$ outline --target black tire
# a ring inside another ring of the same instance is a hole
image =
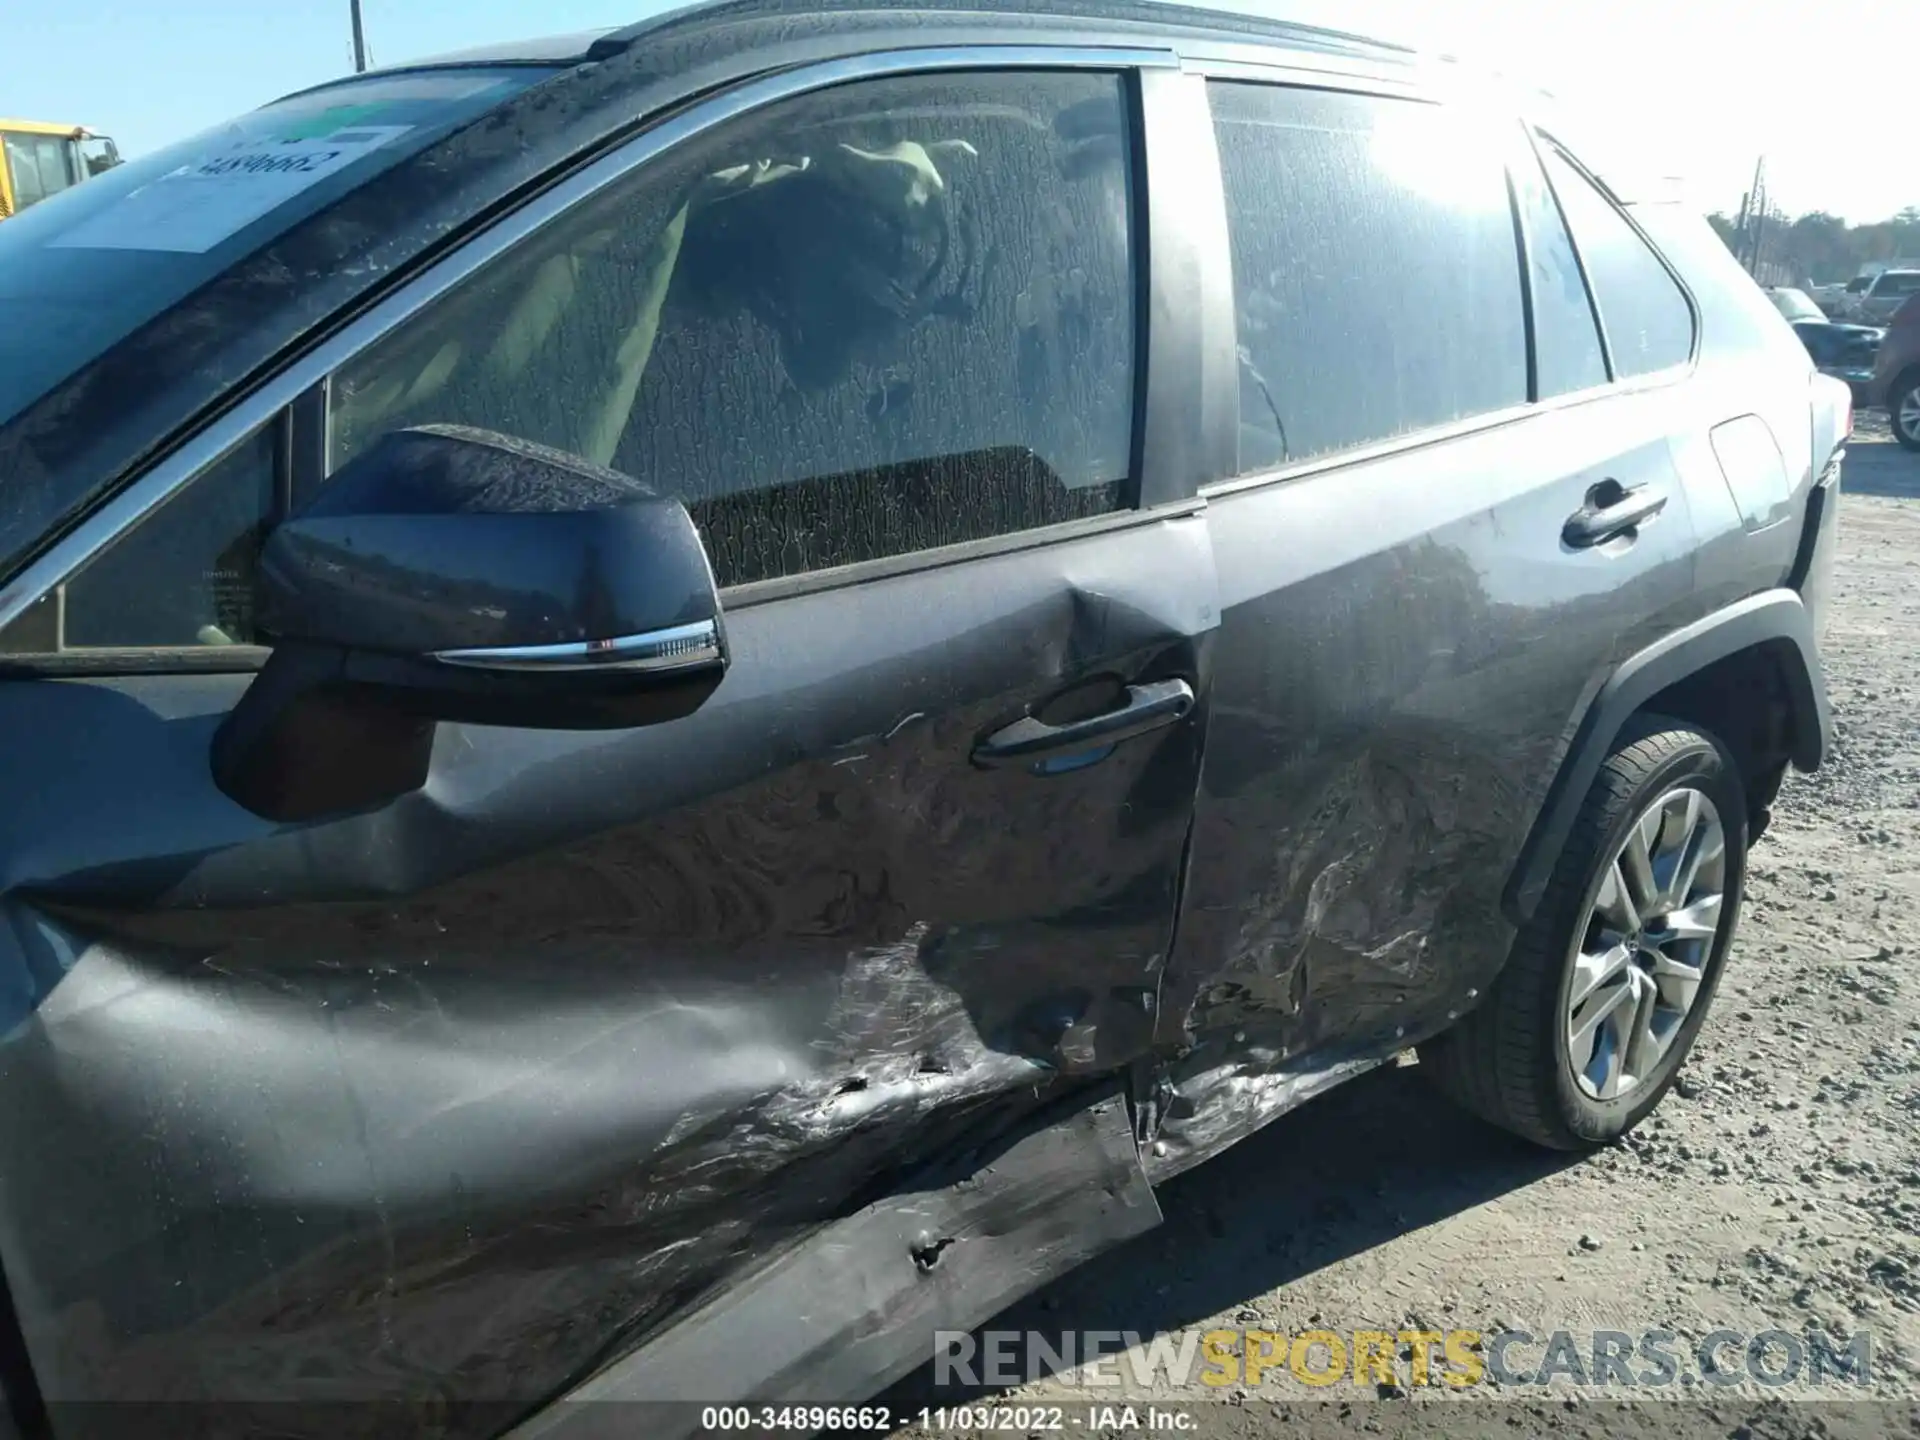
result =
[[[1910,451],[1920,451],[1920,428],[1909,430],[1900,423],[1900,414],[1903,406],[1911,399],[1920,400],[1920,372],[1911,370],[1896,379],[1888,389],[1887,406],[1890,429],[1896,441]]]
[[[1677,1074],[1706,1015],[1737,924],[1747,845],[1747,796],[1736,764],[1715,737],[1686,722],[1653,716],[1637,719],[1622,735],[1593,783],[1535,913],[1516,938],[1507,963],[1482,1003],[1449,1031],[1419,1047],[1421,1067],[1451,1099],[1482,1118],[1533,1142],[1558,1150],[1584,1150],[1610,1143],[1634,1127],[1657,1106]],[[1611,1100],[1595,1099],[1577,1084],[1569,1054],[1566,1018],[1573,953],[1609,868],[1633,821],[1682,781],[1711,799],[1721,818],[1726,854],[1719,925],[1707,951],[1697,995],[1664,1055],[1631,1089]]]

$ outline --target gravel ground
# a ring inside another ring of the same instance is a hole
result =
[[[1454,1111],[1428,1091],[1411,1065],[1374,1072],[1308,1105],[1162,1191],[1165,1227],[1080,1271],[994,1323],[996,1329],[1133,1331],[1443,1329],[1556,1331],[1671,1329],[1684,1350],[1714,1329],[1872,1334],[1872,1400],[1817,1405],[1800,1389],[1772,1391],[1749,1380],[1711,1394],[1692,1374],[1658,1394],[1529,1386],[1304,1388],[1281,1367],[1259,1387],[1093,1390],[1058,1375],[984,1398],[1002,1406],[1063,1401],[1066,1433],[1148,1433],[1147,1401],[1188,1415],[1188,1433],[1262,1437],[1284,1433],[1694,1435],[1753,1440],[1920,1434],[1920,978],[1912,973],[1920,942],[1920,490],[1920,459],[1887,442],[1879,417],[1864,417],[1847,462],[1836,588],[1825,638],[1838,747],[1817,776],[1791,778],[1751,862],[1745,920],[1709,1024],[1678,1085],[1659,1112],[1618,1148],[1581,1160],[1539,1154]],[[934,1398],[923,1373],[889,1398],[914,1412]],[[1087,1412],[1135,1397],[1133,1417]],[[955,1434],[934,1422],[908,1433]]]

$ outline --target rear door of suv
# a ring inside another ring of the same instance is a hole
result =
[[[333,1431],[332,1401],[430,1405],[445,1434],[491,1432],[661,1325],[709,1284],[868,1198],[969,1133],[989,1133],[1147,1047],[1198,775],[1206,648],[1217,621],[1212,548],[1190,488],[1200,409],[1155,387],[1188,384],[1189,269],[1144,262],[1189,253],[1177,186],[1148,213],[1134,119],[1149,103],[1127,52],[879,56],[780,75],[676,116],[456,252],[213,425],[88,531],[92,554],[0,627],[0,994],[0,1254],[43,1394],[60,1401],[271,1398],[275,1433]],[[250,576],[261,533],[336,467],[397,426],[476,424],[624,468],[689,503],[723,586],[733,667],[698,714],[652,728],[587,734],[443,725],[425,788],[372,812],[279,826],[244,812],[213,786],[208,745],[272,639],[253,629]]]
[[[1502,894],[1577,718],[1613,662],[1669,621],[1692,587],[1692,524],[1667,441],[1693,353],[1694,317],[1684,290],[1615,210],[1620,235],[1578,249],[1520,123],[1368,80],[1342,82],[1241,65],[1207,80],[1223,178],[1238,333],[1239,474],[1206,490],[1223,610],[1187,896],[1162,1012],[1163,1038],[1194,1047],[1176,1066],[1161,1170],[1178,1169],[1293,1102],[1352,1052],[1376,1053],[1440,1028],[1502,964],[1512,933]]]

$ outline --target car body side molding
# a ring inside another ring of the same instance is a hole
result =
[[[1537,907],[1556,859],[1596,774],[1626,720],[1662,690],[1736,653],[1762,646],[1773,648],[1780,661],[1792,717],[1792,764],[1803,772],[1818,768],[1830,745],[1831,719],[1812,614],[1800,595],[1785,587],[1755,594],[1670,633],[1620,664],[1588,707],[1518,861],[1504,897],[1504,907],[1516,925],[1524,923]]]

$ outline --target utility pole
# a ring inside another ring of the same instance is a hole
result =
[[[349,0],[356,73],[364,72],[366,68],[366,52],[360,0]]]
[[[1750,273],[1758,274],[1770,201],[1766,187],[1764,169],[1765,159],[1763,155],[1757,158],[1752,184],[1749,214],[1751,232],[1746,238],[1747,253],[1742,256]]]

